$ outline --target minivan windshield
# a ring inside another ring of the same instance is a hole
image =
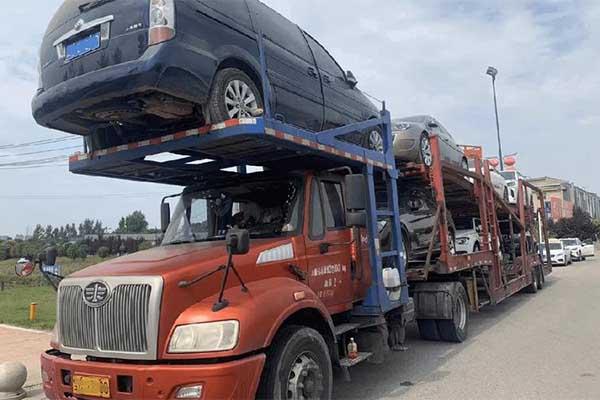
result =
[[[270,238],[293,235],[299,231],[302,219],[301,212],[301,199],[302,185],[300,179],[266,180],[251,181],[238,185],[216,189],[195,191],[186,191],[181,197],[173,214],[172,220],[165,234],[162,246],[177,244],[218,240],[223,240],[228,230],[232,228],[248,229],[252,238]]]

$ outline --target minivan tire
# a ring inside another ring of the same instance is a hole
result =
[[[220,123],[230,119],[258,117],[264,115],[264,104],[262,95],[256,83],[244,72],[235,68],[225,68],[216,73],[207,107],[208,119],[211,124]],[[235,87],[235,82],[239,82],[237,88],[240,93],[227,93],[230,86]],[[236,102],[243,107],[236,115],[232,115],[236,105],[231,102]],[[228,99],[230,105],[233,109],[228,108]]]

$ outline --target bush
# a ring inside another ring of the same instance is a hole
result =
[[[66,254],[68,258],[70,258],[74,260],[78,258],[79,256],[79,247],[75,244],[70,244],[66,250]]]
[[[107,258],[110,254],[110,250],[108,247],[104,246],[98,249],[97,254],[100,258]]]

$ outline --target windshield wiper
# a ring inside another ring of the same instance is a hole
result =
[[[115,0],[97,0],[95,1],[91,1],[80,5],[79,8],[80,12],[84,12],[113,1]]]
[[[179,241],[175,241],[164,244],[167,245],[174,245],[187,244],[191,244],[197,242],[194,240],[181,240]]]

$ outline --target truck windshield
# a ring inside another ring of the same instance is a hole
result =
[[[215,189],[185,192],[181,197],[173,214],[172,221],[165,234],[162,245],[168,245],[217,240],[223,240],[229,228],[247,229],[253,238],[268,238],[293,235],[299,230],[301,223],[301,199],[302,185],[300,180],[287,179],[272,181],[249,181],[243,184]]]

